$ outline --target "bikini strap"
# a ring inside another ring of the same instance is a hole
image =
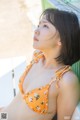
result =
[[[27,65],[24,71],[19,80],[19,88],[20,88],[22,93],[24,93],[22,86],[22,85],[27,74],[31,68],[34,63],[39,61],[39,59],[43,56],[41,52],[42,51],[38,52],[40,51],[36,52],[33,53],[33,58],[29,64],[30,65]]]
[[[71,68],[69,65],[65,65],[67,66],[61,68],[55,72],[55,77],[50,78],[52,79],[49,84],[50,86],[54,81],[58,81],[56,83],[56,87],[59,87],[59,82],[61,79],[64,73],[68,72]]]
[[[38,56],[38,55],[42,53],[40,50],[35,50],[33,53],[33,58]]]
[[[24,94],[23,87],[22,86],[25,78],[29,71],[33,65],[35,63],[39,61],[39,59],[43,57],[43,53],[40,51],[35,51],[33,54],[33,58],[30,62],[29,65],[27,65],[24,71],[19,80],[19,87],[22,94]]]
[[[64,66],[59,69],[55,72],[55,77],[52,77],[50,82],[49,83],[49,87],[54,81],[58,81],[56,83],[56,87],[59,87],[59,82],[61,79],[64,73],[68,72],[71,68],[69,65],[66,65],[64,68]],[[32,61],[31,62],[32,66],[35,62],[38,62],[40,58],[44,57],[43,56],[43,53],[40,51],[34,51],[34,55],[33,53],[34,56]]]

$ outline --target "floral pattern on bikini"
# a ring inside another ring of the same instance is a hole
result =
[[[56,79],[53,80],[52,78],[53,78],[52,76],[50,83],[42,87],[38,88],[36,88],[26,93],[24,93],[23,86],[22,88],[24,80],[27,74],[34,63],[39,61],[39,59],[44,55],[42,54],[37,54],[37,57],[35,53],[36,58],[35,56],[35,60],[34,58],[30,63],[26,68],[26,69],[20,79],[19,84],[19,88],[22,94],[23,98],[28,106],[30,108],[34,111],[38,113],[44,114],[48,113],[48,97],[50,85],[55,81],[56,81],[57,86],[59,86],[58,83],[64,73],[70,70],[70,66],[66,66],[56,71],[55,76],[56,74]]]

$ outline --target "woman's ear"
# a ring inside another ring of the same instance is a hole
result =
[[[58,45],[61,46],[61,41],[58,41]]]
[[[62,45],[59,32],[57,30],[57,41],[58,39],[57,45],[60,46]]]

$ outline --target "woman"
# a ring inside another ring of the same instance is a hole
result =
[[[54,120],[54,117],[57,113],[57,120],[64,120],[68,118],[68,120],[71,120],[71,118],[76,107],[79,102],[79,81],[77,77],[71,69],[71,65],[80,59],[80,56],[78,51],[80,50],[79,45],[79,35],[80,31],[79,24],[77,16],[73,13],[71,13],[51,8],[44,11],[40,18],[39,24],[36,30],[35,31],[33,41],[33,48],[37,50],[33,53],[33,59],[30,63],[26,68],[23,74],[20,79],[19,84],[20,93],[18,94],[10,104],[10,105],[1,110],[2,113],[7,112],[8,114],[8,120],[16,120],[14,119],[21,120],[49,120],[53,119]]]

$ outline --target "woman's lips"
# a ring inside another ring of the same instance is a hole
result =
[[[36,37],[32,38],[35,40],[33,41],[39,41]]]

